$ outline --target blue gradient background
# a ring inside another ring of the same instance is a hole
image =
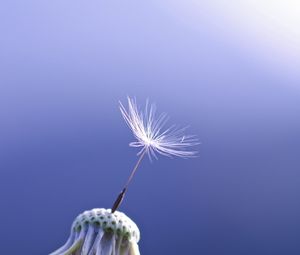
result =
[[[189,160],[161,158],[153,163],[144,160],[131,186],[121,209],[139,224],[142,235],[140,246],[142,254],[268,255],[285,254],[293,255],[300,254],[300,101],[299,48],[293,49],[292,54],[283,54],[286,44],[266,44],[262,36],[269,32],[276,37],[276,27],[248,38],[245,33],[235,29],[225,17],[227,12],[214,1],[209,4],[199,1],[199,12],[195,12],[192,1],[155,0],[147,3],[139,1],[57,1],[10,1],[1,2],[0,15],[1,40],[0,45],[0,211],[1,219],[0,254],[48,254],[66,241],[72,221],[81,211],[97,207],[110,207],[125,181],[136,160],[136,150],[127,146],[133,139],[118,110],[118,100],[124,101],[127,95],[135,96],[141,104],[148,98],[156,103],[159,110],[170,115],[170,123],[191,125],[190,133],[197,134],[201,142],[198,158]]]

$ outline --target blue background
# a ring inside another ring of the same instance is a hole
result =
[[[135,96],[142,106],[147,98],[156,103],[159,112],[167,112],[171,118],[170,124],[191,125],[189,132],[197,135],[202,143],[199,147],[199,157],[195,159],[170,159],[161,157],[156,161],[144,160],[132,183],[121,209],[137,223],[141,231],[140,249],[142,254],[180,254],[235,255],[300,254],[300,130],[300,76],[298,72],[300,51],[294,49],[292,54],[282,54],[285,44],[267,45],[262,41],[263,32],[244,40],[244,34],[230,26],[214,10],[215,1],[209,6],[203,2],[198,15],[189,13],[184,7],[194,9],[190,0],[180,5],[179,1],[152,1],[148,3],[134,0],[128,1],[15,1],[1,2],[0,83],[0,209],[1,220],[0,254],[48,254],[66,241],[72,221],[82,211],[98,207],[110,207],[125,181],[137,159],[135,149],[127,146],[134,139],[118,111],[118,100],[125,102],[127,95]]]

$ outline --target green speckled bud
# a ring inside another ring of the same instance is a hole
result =
[[[140,255],[138,246],[137,244],[140,238],[140,233],[136,224],[128,217],[123,213],[116,211],[112,214],[110,209],[96,209],[86,211],[79,215],[74,221],[72,225],[70,237],[64,246],[49,255],[126,255]]]

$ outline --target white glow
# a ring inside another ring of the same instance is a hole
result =
[[[200,30],[205,28],[225,38],[239,48],[259,58],[263,61],[266,61],[266,65],[276,65],[280,71],[281,67],[290,73],[298,75],[300,67],[300,0],[212,0],[208,1],[194,0],[188,0],[182,1],[170,0],[168,3],[168,11],[191,28]]]
[[[292,47],[292,50],[300,50],[300,1],[296,0],[287,0],[283,1],[279,0],[246,0],[240,1],[234,0],[236,1],[230,1],[225,4],[223,11],[218,11],[220,15],[224,17],[230,23],[230,25],[240,29],[247,29],[243,32],[248,32],[253,35],[259,35],[261,40],[272,40],[271,44],[276,44],[281,46]]]

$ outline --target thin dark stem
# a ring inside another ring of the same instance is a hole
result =
[[[123,189],[120,194],[119,194],[112,207],[111,212],[114,213],[118,208],[122,202],[123,200],[128,187],[136,172],[140,164],[146,153],[146,147],[141,154],[137,162],[128,179]]]
[[[137,170],[143,158],[146,153],[146,149],[145,148],[138,160],[128,179],[124,188],[128,189],[127,188],[129,185]]]

